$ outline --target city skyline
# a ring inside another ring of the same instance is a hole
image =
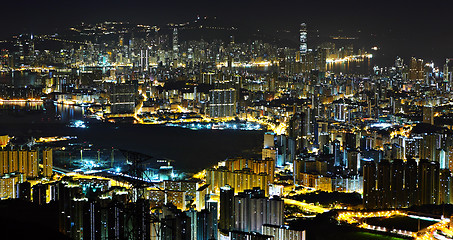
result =
[[[233,2],[183,1],[160,2],[144,1],[82,1],[63,3],[52,0],[37,3],[25,0],[19,3],[6,2],[5,22],[0,22],[0,230],[16,239],[37,238],[31,234],[49,238],[80,240],[237,240],[410,239],[453,239],[453,59],[448,4],[388,2],[295,1],[267,4],[259,1]]]
[[[425,5],[413,4],[401,2],[380,1],[375,3],[363,3],[356,1],[345,3],[336,1],[312,2],[289,1],[284,4],[266,4],[260,1],[242,2],[230,2],[221,6],[204,1],[189,2],[185,1],[165,2],[158,3],[143,1],[135,1],[125,4],[119,1],[98,1],[94,2],[80,1],[62,4],[56,1],[41,3],[26,0],[22,2],[22,10],[6,11],[4,17],[15,21],[4,21],[0,26],[3,30],[0,34],[0,38],[4,39],[14,35],[25,33],[43,34],[59,31],[82,22],[91,23],[107,21],[126,21],[135,24],[143,24],[163,26],[169,23],[181,23],[206,16],[212,18],[216,17],[219,22],[239,28],[239,34],[246,38],[258,29],[270,36],[282,35],[275,31],[292,31],[294,36],[288,41],[296,41],[298,26],[301,22],[306,22],[312,38],[318,30],[323,34],[330,35],[338,34],[341,29],[345,35],[357,36],[359,30],[363,33],[358,40],[359,45],[376,45],[383,50],[383,55],[393,55],[386,58],[386,62],[397,55],[407,58],[412,56],[430,59],[439,63],[453,52],[448,41],[452,37],[452,33],[445,26],[448,22],[448,7],[443,7],[445,3],[435,1]],[[5,3],[6,7],[13,8],[15,4]],[[21,18],[15,18],[16,14],[21,14]]]

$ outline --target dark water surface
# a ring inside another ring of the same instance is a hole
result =
[[[237,156],[252,157],[259,158],[263,139],[263,131],[208,130],[195,130],[157,125],[113,124],[92,120],[84,119],[81,107],[65,106],[49,104],[19,104],[13,105],[4,103],[0,108],[0,134],[26,138],[32,136],[36,138],[44,136],[77,136],[79,142],[86,142],[93,143],[95,148],[110,148],[123,149],[143,153],[154,157],[174,160],[173,164],[176,169],[187,171],[196,171],[213,165],[218,161]],[[89,127],[85,129],[71,128],[66,125],[74,119],[87,121]]]

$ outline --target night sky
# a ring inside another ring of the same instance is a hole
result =
[[[3,0],[0,25],[0,38],[5,38],[23,32],[33,32],[37,33],[52,32],[59,28],[83,22],[92,23],[107,21],[128,21],[134,23],[154,25],[163,25],[170,22],[183,22],[194,19],[197,15],[202,16],[215,16],[223,22],[244,29],[259,29],[263,31],[272,32],[283,29],[295,30],[300,22],[307,22],[309,29],[309,33],[318,30],[334,35],[340,28],[344,33],[360,31],[370,33],[368,41],[374,41],[389,53],[422,57],[433,59],[438,58],[453,57],[453,48],[451,42],[453,36],[451,14],[453,4],[448,1],[373,1],[271,1],[257,1],[253,0],[207,1],[170,0],[166,1],[110,0],[91,0],[69,1],[45,0],[41,1],[27,0],[7,1]]]

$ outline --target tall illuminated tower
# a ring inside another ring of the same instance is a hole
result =
[[[446,58],[446,63],[444,64],[443,73],[444,74],[443,77],[444,82],[447,83],[448,88],[447,91],[451,91],[453,89],[452,78],[452,71],[451,66],[453,62],[453,59]]]
[[[173,30],[173,49],[174,59],[177,59],[178,53],[178,31],[176,27]]]
[[[443,71],[444,75],[443,74],[444,78],[443,76],[444,79],[444,82],[449,82],[449,74],[448,67],[449,59],[446,59],[446,62],[444,66],[444,73]]]
[[[303,56],[307,53],[307,30],[306,23],[301,23],[300,30],[300,55]]]

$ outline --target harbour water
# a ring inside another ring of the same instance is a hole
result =
[[[0,134],[6,134],[20,139],[24,139],[54,136],[76,136],[78,143],[89,143],[93,145],[92,149],[122,149],[146,154],[156,159],[166,159],[173,160],[172,165],[178,170],[193,172],[209,167],[226,158],[239,156],[259,158],[263,139],[263,131],[217,130],[193,130],[184,128],[159,125],[113,124],[85,118],[83,113],[84,108],[76,106],[59,105],[39,103],[22,103],[7,103],[0,104]],[[74,120],[82,120],[86,122],[87,128],[72,128],[67,125]]]

